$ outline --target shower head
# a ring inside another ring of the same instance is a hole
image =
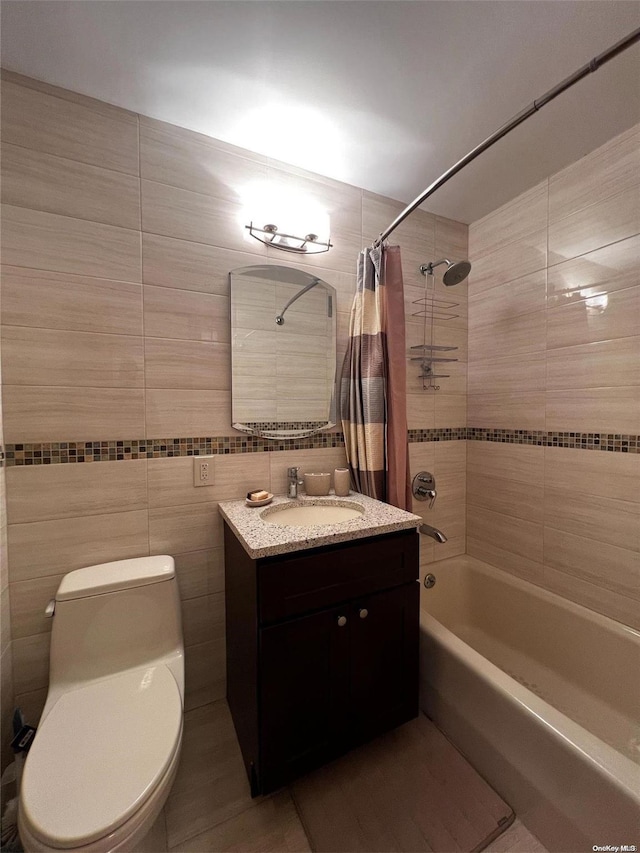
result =
[[[443,276],[443,281],[446,286],[451,286],[456,285],[468,277],[471,267],[470,261],[464,260],[456,262],[450,263]]]
[[[452,286],[456,285],[462,281],[468,276],[472,266],[468,260],[453,262],[445,258],[439,261],[421,265],[420,270],[424,275],[433,275],[433,271],[435,267],[445,263],[447,264],[447,269],[443,275],[443,283],[447,286]]]

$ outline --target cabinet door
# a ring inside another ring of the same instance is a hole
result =
[[[347,707],[349,668],[349,631],[352,618],[348,605],[327,610],[264,629],[260,633],[260,694],[261,742],[260,785],[262,793],[268,793],[296,776],[316,767],[344,751],[348,721]]]
[[[359,743],[416,717],[418,709],[419,584],[414,582],[360,599],[351,605],[350,658],[350,731],[352,744]]]

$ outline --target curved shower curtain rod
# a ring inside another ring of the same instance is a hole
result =
[[[372,246],[377,247],[415,210],[431,195],[468,164],[549,102],[590,73],[594,72],[607,62],[640,40],[640,28],[638,28],[559,83],[515,116],[446,171],[401,212],[396,219],[377,237]]]

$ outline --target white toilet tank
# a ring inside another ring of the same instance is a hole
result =
[[[182,695],[184,695],[184,655],[179,598],[173,557],[165,555],[118,561],[76,570],[64,576],[56,594],[52,631],[50,661],[50,694],[75,683],[101,678],[130,669],[161,663],[166,664],[174,674]]]

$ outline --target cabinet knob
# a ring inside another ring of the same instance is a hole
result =
[[[337,621],[338,621],[338,625],[343,628],[347,623],[347,618],[344,616],[340,616]]]
[[[359,611],[359,615],[361,619],[363,619],[367,618],[368,614],[368,610],[365,608],[360,608]]]

